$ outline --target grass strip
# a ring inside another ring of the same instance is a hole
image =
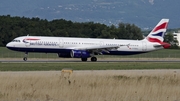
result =
[[[88,63],[85,62],[81,63],[0,63],[0,71],[43,71],[58,70],[62,70],[64,68],[70,68],[74,70],[123,70],[140,69],[180,69],[180,63],[174,63],[156,62],[157,63],[149,62],[133,62],[109,63],[108,62],[102,63],[97,62],[95,63]]]

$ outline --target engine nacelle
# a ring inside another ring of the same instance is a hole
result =
[[[88,51],[80,50],[72,50],[71,53],[71,57],[74,58],[87,58],[91,57],[90,53]]]
[[[68,58],[72,58],[71,57],[70,53],[58,53],[58,57]]]

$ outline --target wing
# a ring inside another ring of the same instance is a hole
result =
[[[109,53],[109,51],[115,49],[117,49],[121,46],[114,45],[116,46],[95,46],[81,47],[75,47],[71,49],[80,50],[84,50],[94,53],[102,54],[102,52],[103,52]]]

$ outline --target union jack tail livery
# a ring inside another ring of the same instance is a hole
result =
[[[167,29],[168,24],[169,20],[170,19],[162,19],[155,27],[146,38],[148,41],[149,42],[154,43],[154,47],[156,48],[161,47],[161,46],[165,48],[169,48],[170,46],[170,44],[162,41],[164,41],[164,36]],[[156,44],[157,43],[159,44]]]
[[[150,42],[156,42],[160,43],[164,41],[164,35],[166,31],[168,25],[169,19],[162,19],[155,27],[150,33],[147,37],[147,40]]]

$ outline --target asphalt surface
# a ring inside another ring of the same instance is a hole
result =
[[[26,61],[22,61],[24,60],[20,58],[0,58],[0,62],[3,63],[46,63],[44,62],[48,63],[46,62],[50,63],[54,63],[69,62],[82,62],[81,59],[77,59],[71,58],[68,59],[66,58],[50,59],[51,58],[47,59],[35,58],[30,58]],[[100,58],[95,62],[180,62],[180,59],[178,58]],[[87,62],[91,62],[89,58]]]

